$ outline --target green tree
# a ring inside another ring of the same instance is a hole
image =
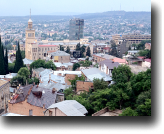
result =
[[[86,46],[83,45],[80,49],[80,57],[83,58],[84,56],[84,54]]]
[[[131,46],[129,46],[129,50],[131,50]]]
[[[63,45],[60,45],[60,51],[64,51],[64,49]]]
[[[52,63],[54,62],[50,60],[49,62],[48,60],[47,64],[46,62],[44,68],[55,70],[56,70],[56,67],[54,63]]]
[[[18,86],[19,84],[24,85],[26,84],[26,78],[23,76],[18,75],[14,77],[10,80],[11,86]]]
[[[133,46],[135,51],[136,50],[137,44],[132,44],[132,48]]]
[[[127,108],[124,110],[123,110],[122,114],[118,115],[121,116],[138,116],[138,113],[134,110],[133,110],[129,107]]]
[[[25,58],[25,51],[21,51],[22,60],[23,59]]]
[[[5,66],[4,62],[4,58],[3,51],[4,51],[1,43],[1,35],[0,37],[0,75],[6,75]]]
[[[126,65],[119,65],[117,68],[115,67],[112,72],[112,80],[116,82],[117,83],[125,83],[129,81],[132,75],[132,73],[130,67]]]
[[[108,53],[113,56],[118,57],[118,55],[116,47],[117,47],[114,41],[112,39],[110,43],[111,43],[111,48],[112,50]]]
[[[136,110],[137,111],[139,116],[151,116],[151,99],[146,99],[145,104],[139,105]]]
[[[151,43],[151,40],[142,40],[137,46],[137,50],[144,50],[145,48],[145,44],[147,43]]]
[[[8,53],[6,48],[5,59],[5,64],[4,62],[5,66],[6,74],[10,73],[9,72],[8,67]]]
[[[140,50],[138,53],[139,56],[144,56],[146,58],[151,58],[151,50],[145,49],[147,50]]]
[[[24,67],[20,68],[20,70],[18,72],[19,75],[26,78],[27,80],[28,76],[29,78],[30,72],[27,67]]]
[[[81,66],[80,65],[79,63],[74,63],[73,67],[73,71],[74,71]]]
[[[16,74],[22,66],[23,67],[24,67],[22,57],[21,55],[19,43],[18,44],[18,49],[16,53],[16,60],[15,67],[14,68]]]
[[[14,73],[14,69],[15,63],[8,63],[8,70],[10,73]]]
[[[79,42],[76,46],[76,51],[80,51],[81,49],[80,44]]]
[[[71,47],[67,46],[67,50],[65,52],[69,54],[70,54],[70,48]]]
[[[99,89],[99,90],[102,89],[106,89],[108,86],[107,82],[103,80],[105,79],[101,78],[103,79],[99,79],[97,78],[93,80],[94,90],[95,91]]]
[[[72,88],[75,89],[76,89],[76,81],[85,81],[85,77],[83,75],[80,77],[76,76],[75,79],[71,80],[69,80],[71,83]]]
[[[86,54],[86,56],[91,57],[90,47],[88,46]]]

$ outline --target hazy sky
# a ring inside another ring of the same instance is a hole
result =
[[[30,7],[32,11],[32,15],[50,15],[54,13],[68,13],[66,12],[73,13],[89,13],[102,12],[114,10],[120,10],[120,3],[121,5],[121,10],[130,11],[140,11],[151,11],[151,0],[0,0],[0,16],[12,16],[10,15],[19,16],[24,16],[29,15],[30,9]]]

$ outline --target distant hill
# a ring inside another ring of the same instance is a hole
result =
[[[31,17],[33,21],[46,21],[46,20],[48,21],[53,20],[68,19],[75,18],[73,17],[84,19],[92,19],[108,17],[116,17],[120,16],[125,19],[147,19],[151,20],[151,12],[133,12],[117,11],[106,11],[108,12],[98,13],[87,13],[79,15],[71,15],[67,16],[61,15],[32,15]],[[19,22],[20,21],[28,21],[29,17],[30,16],[11,16],[3,17],[5,16],[0,16],[0,20],[3,19],[5,19],[7,21]]]

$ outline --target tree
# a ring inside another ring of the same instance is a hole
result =
[[[118,115],[121,116],[138,116],[137,112],[134,110],[133,110],[129,107],[127,108],[124,110],[123,110],[122,114]]]
[[[112,80],[116,82],[117,83],[125,83],[129,81],[132,75],[132,73],[130,67],[126,65],[120,65],[116,68],[115,66],[112,72]]]
[[[5,64],[4,62],[5,65],[5,69],[7,75],[9,73],[8,66],[8,53],[6,48],[5,59]]]
[[[86,54],[86,56],[91,57],[90,47],[88,46]]]
[[[14,73],[14,69],[15,63],[8,63],[8,70],[10,73]]]
[[[19,42],[18,45],[18,49],[16,53],[16,60],[15,67],[14,68],[16,74],[18,72],[20,68],[24,66],[23,64],[22,55],[21,57]]]
[[[146,99],[145,103],[141,105],[138,106],[136,110],[137,111],[139,116],[151,116],[151,99]]]
[[[30,73],[30,72],[27,67],[23,67],[21,68],[20,69],[18,72],[19,75],[26,78],[24,79],[26,79],[29,77]]]
[[[132,44],[132,48],[133,46],[135,51],[136,49],[137,44]]]
[[[93,80],[94,90],[95,91],[99,89],[106,89],[108,86],[107,82],[103,80],[105,79],[101,78],[103,79],[99,79],[97,78]]]
[[[147,43],[151,43],[151,40],[142,40],[137,46],[137,50],[144,50],[145,48],[145,44]]]
[[[60,51],[64,51],[64,48],[61,44],[60,47]]]
[[[111,41],[111,48],[112,50],[108,53],[113,56],[118,57],[118,55],[115,42],[112,40]]]
[[[76,51],[80,51],[81,49],[80,44],[79,42],[76,46]]]
[[[73,67],[73,71],[74,71],[81,66],[80,65],[79,63],[74,63]]]
[[[83,45],[80,49],[80,57],[83,58],[84,56],[84,54],[86,46]]]
[[[129,50],[131,50],[131,47],[129,45]]]
[[[25,51],[21,51],[22,60],[23,59],[25,58]]]
[[[77,79],[79,81],[85,81],[85,77],[83,75],[80,77],[76,76],[73,80],[69,80],[71,83],[73,89],[76,89],[76,83]]]
[[[23,85],[27,84],[26,83],[26,78],[23,76],[18,75],[14,77],[13,77],[10,82],[12,87],[14,83],[16,87],[17,86],[20,84]]]
[[[48,60],[47,64],[46,62],[44,68],[55,70],[56,70],[56,67],[54,63],[50,60],[49,62]]]
[[[144,56],[146,58],[151,58],[151,50],[145,49],[147,50],[140,50],[138,53],[139,56]]]
[[[4,51],[1,43],[1,35],[0,37],[0,75],[6,75],[5,66],[4,62],[4,58],[3,51]]]
[[[67,50],[65,52],[69,54],[70,54],[70,48],[71,47],[67,46]]]

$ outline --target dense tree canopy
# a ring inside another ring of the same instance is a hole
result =
[[[25,77],[27,80],[28,76],[29,78],[30,72],[27,67],[24,67],[20,68],[20,70],[18,72],[19,75]]]
[[[72,53],[70,51],[70,47],[68,46],[67,45],[67,50],[65,52],[69,54]]]
[[[81,66],[80,65],[79,63],[74,63],[73,67],[73,71],[74,71]]]
[[[140,42],[137,46],[137,50],[144,50],[145,48],[145,44],[147,43],[151,43],[151,40],[142,40],[141,43]]]
[[[86,56],[91,57],[91,54],[90,47],[88,46],[86,54]]]
[[[116,47],[117,47],[114,41],[112,39],[110,43],[111,43],[111,48],[112,50],[108,53],[113,56],[118,57],[118,55]]]
[[[1,35],[0,38],[0,75],[6,75],[5,66],[4,56],[4,52],[3,45],[1,43]]]

